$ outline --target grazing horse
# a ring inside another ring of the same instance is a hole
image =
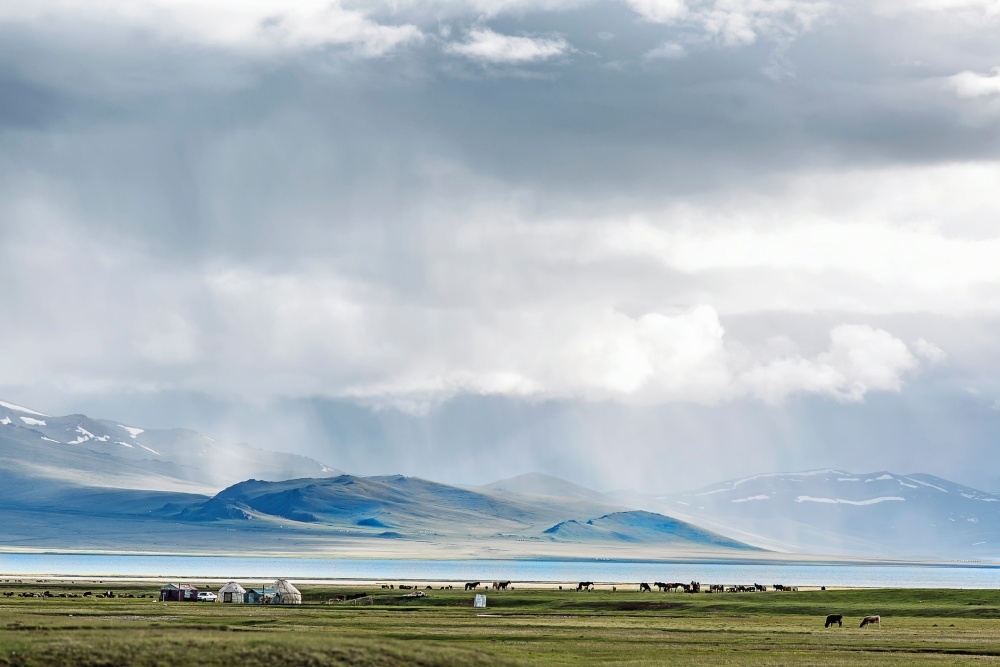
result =
[[[465,584],[465,591],[478,589],[478,588],[481,584],[481,582],[469,582]]]
[[[594,586],[594,582],[586,582],[580,581],[577,588],[578,592],[582,590],[591,590]]]
[[[665,590],[669,589],[669,584],[662,582],[654,582],[653,586],[657,587],[658,588],[660,592],[664,592]]]
[[[824,628],[830,628],[833,624],[837,624],[838,627],[842,627],[842,622],[843,616],[840,614],[831,614],[826,617]]]
[[[872,624],[877,625],[881,629],[880,616],[878,615],[869,615],[864,618],[860,624],[860,628],[865,628]]]
[[[494,590],[507,590],[508,586],[510,586],[511,581],[499,581],[493,583]]]
[[[644,582],[643,582],[639,584],[639,592],[651,592],[651,588],[649,584]]]

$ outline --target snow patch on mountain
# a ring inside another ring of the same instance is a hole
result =
[[[889,481],[894,479],[893,475],[885,474],[881,475],[881,476],[865,480],[866,484],[874,481]]]
[[[8,417],[4,416],[1,420],[0,418],[0,425],[8,425],[12,423],[12,420]]]
[[[119,424],[118,426],[129,432],[130,436],[134,439],[140,434],[146,430],[140,428],[132,427],[127,426]]]
[[[45,420],[40,420],[28,417],[20,416],[19,418],[26,424],[31,425],[44,426],[48,425]]]
[[[836,473],[840,471],[830,469],[815,470],[798,473],[766,473],[736,480],[731,483],[730,489],[734,489],[738,486],[750,482],[768,478],[793,476],[796,477],[807,477],[825,474]]]
[[[922,485],[926,487],[932,488],[945,493],[948,493],[948,491],[942,487],[919,480],[913,479],[909,477],[905,477],[910,481],[916,482],[918,484]]]
[[[758,500],[767,500],[771,497],[762,494],[743,498],[730,500],[734,503],[739,503]]]
[[[798,503],[809,502],[856,505],[858,506],[875,504],[887,501],[905,501],[905,498],[897,496],[881,497],[871,499],[859,500],[851,500],[836,498],[822,498],[807,496],[797,496],[795,500]]]
[[[96,439],[96,436],[85,429],[81,426],[78,425],[74,431],[80,435],[73,440],[67,442],[67,444],[73,445],[80,444],[92,439]]]
[[[46,417],[50,416],[18,405],[0,401],[0,407],[7,408],[7,409],[28,414],[30,414],[42,417]]]

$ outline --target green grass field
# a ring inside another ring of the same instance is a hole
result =
[[[330,603],[335,596],[366,591],[362,588],[301,586],[306,604],[296,607],[157,602],[155,585],[61,585],[29,582],[0,585],[0,592],[14,592],[15,597],[0,596],[0,665],[78,665],[92,667],[174,665],[309,666],[332,665],[575,665],[579,664],[790,665],[943,665],[1000,661],[1000,591],[868,590],[738,594],[651,593],[598,591],[518,590],[488,594],[488,609],[473,609],[471,592],[431,590],[426,598],[402,599],[397,592],[371,588],[372,604]],[[15,594],[26,591],[59,593],[108,590],[152,598],[23,598]],[[883,627],[864,630],[857,627],[864,614],[881,614]],[[823,629],[823,621],[827,613],[844,613],[844,628]]]

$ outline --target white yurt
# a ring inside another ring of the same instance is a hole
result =
[[[277,592],[274,603],[279,604],[302,604],[302,597],[300,591],[297,589],[285,579],[279,579],[274,583],[274,588]]]
[[[246,591],[238,582],[230,581],[221,588],[218,593],[218,602],[225,603],[243,603],[245,600]]]

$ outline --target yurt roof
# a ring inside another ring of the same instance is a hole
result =
[[[246,591],[239,583],[231,581],[224,585],[220,590],[220,592],[228,592],[245,593]]]
[[[280,579],[275,582],[274,587],[277,591],[283,594],[300,594],[300,592],[291,584],[285,579]]]

